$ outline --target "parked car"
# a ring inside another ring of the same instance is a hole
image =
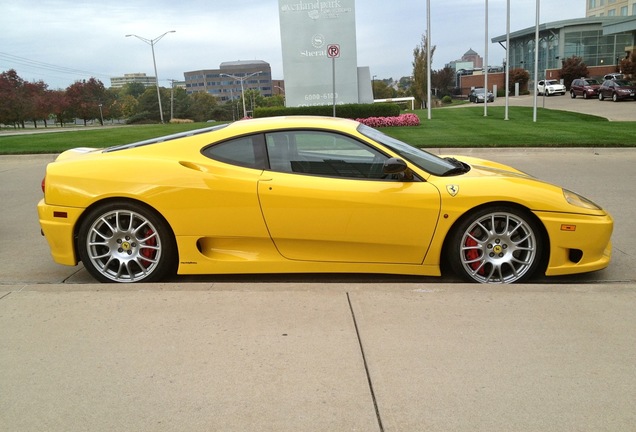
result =
[[[625,78],[623,74],[619,73],[609,73],[611,74],[607,74],[604,76],[604,80],[622,80]]]
[[[606,80],[599,88],[598,96],[601,101],[606,98],[610,98],[615,102],[620,100],[632,98],[632,99],[636,99],[636,86],[632,85],[629,81],[623,80]]]
[[[439,276],[446,265],[467,281],[486,283],[516,283],[538,275],[563,275],[600,270],[610,264],[613,223],[610,214],[583,196],[535,178],[506,165],[469,156],[439,156],[407,144],[353,120],[324,117],[291,116],[245,120],[109,148],[78,148],[64,152],[48,165],[42,185],[44,196],[38,205],[39,223],[56,262],[74,267],[80,260],[91,275],[101,282],[154,282],[180,274],[303,273],[376,273]]]
[[[469,94],[469,100],[470,102],[479,103],[484,103],[485,99],[485,92],[484,88],[473,88]],[[494,96],[492,92],[488,91],[487,95],[488,98],[488,102],[494,102]]]
[[[570,88],[570,92],[571,98],[575,98],[578,96],[582,96],[584,99],[595,98],[598,96],[598,88],[600,87],[600,83],[596,79],[588,78],[581,78],[573,80]]]
[[[566,87],[557,80],[539,80],[537,87],[537,91],[539,95],[546,94],[544,95],[548,96],[556,94],[564,95],[566,92]]]

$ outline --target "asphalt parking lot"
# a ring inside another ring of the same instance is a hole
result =
[[[18,431],[458,431],[630,431],[636,423],[636,251],[635,149],[479,150],[461,152],[503,162],[586,195],[608,209],[615,218],[613,262],[608,269],[587,275],[543,280],[535,284],[503,286],[464,285],[448,279],[362,275],[356,276],[182,277],[172,283],[128,286],[95,283],[81,267],[72,268],[54,265],[39,230],[35,205],[41,196],[40,183],[44,167],[54,156],[0,156],[0,346],[0,421],[3,430]]]

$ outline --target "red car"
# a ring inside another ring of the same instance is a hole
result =
[[[611,98],[615,102],[620,100],[629,98],[636,99],[636,86],[632,85],[629,81],[623,80],[606,80],[599,88],[598,96],[601,101],[607,98]]]
[[[574,79],[570,88],[570,94],[573,99],[578,96],[582,96],[585,100],[586,99],[597,97],[600,84],[596,79],[586,78]]]

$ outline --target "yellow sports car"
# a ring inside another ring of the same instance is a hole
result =
[[[353,120],[316,117],[283,117],[247,120],[131,144],[99,149],[82,148],[66,151],[47,167],[38,213],[42,230],[56,263],[73,266],[80,261],[95,278],[104,282],[147,282],[160,280],[175,274],[286,273],[369,273],[440,276],[443,264],[468,281],[487,283],[508,283],[526,280],[534,275],[564,275],[599,270],[610,264],[612,219],[606,211],[580,195],[536,179],[510,167],[471,157],[439,157],[399,141]]]

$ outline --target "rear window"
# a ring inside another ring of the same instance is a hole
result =
[[[187,137],[218,130],[228,126],[228,124],[222,124],[206,128],[198,129],[169,135],[131,143],[109,147],[103,150],[103,152],[111,152],[150,145]]]

